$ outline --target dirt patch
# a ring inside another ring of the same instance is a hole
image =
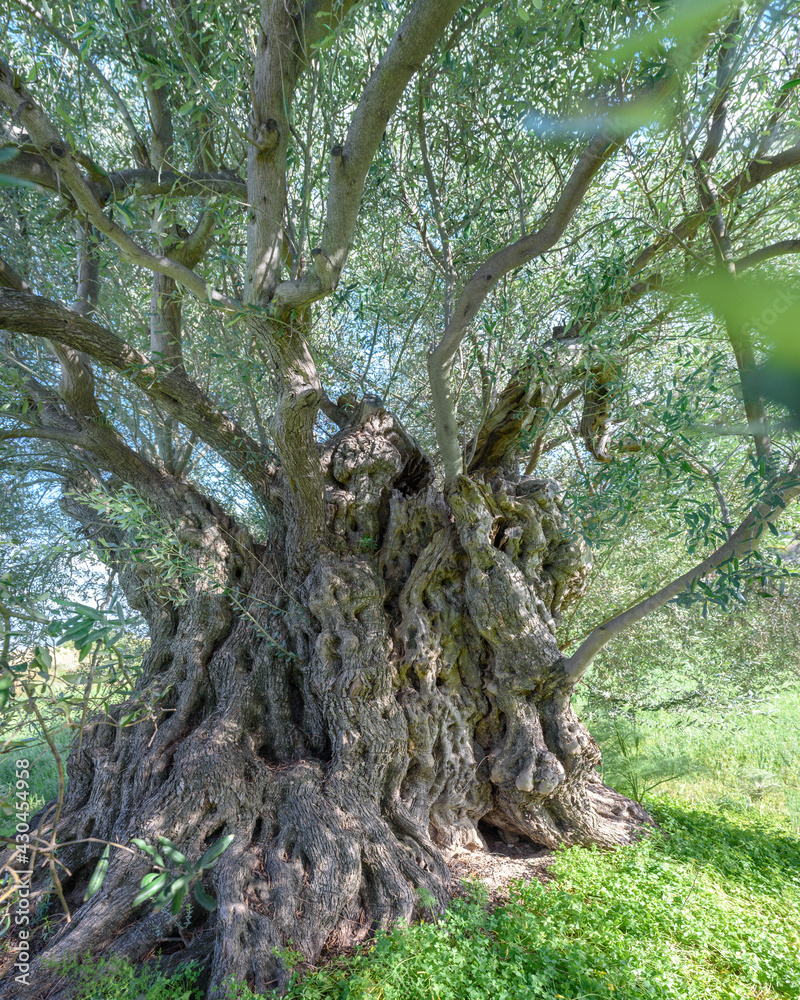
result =
[[[470,896],[469,889],[461,884],[463,880],[477,879],[487,888],[489,906],[493,908],[507,902],[510,897],[509,885],[516,881],[528,882],[536,880],[545,884],[556,878],[549,870],[554,852],[528,842],[508,843],[501,839],[484,836],[488,850],[461,851],[448,858],[448,865],[452,878],[452,894],[454,898],[466,898]]]

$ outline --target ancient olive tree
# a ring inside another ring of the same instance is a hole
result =
[[[131,904],[150,865],[144,855],[113,848],[102,888],[83,900],[104,845],[167,837],[192,861],[225,834],[234,839],[204,883],[217,909],[193,908],[178,957],[207,960],[210,996],[233,974],[261,990],[284,981],[280,948],[289,940],[308,958],[416,913],[420,889],[447,900],[446,852],[482,845],[481,823],[544,845],[624,843],[649,817],[598,779],[599,749],[571,708],[571,695],[595,654],[613,635],[742,556],[798,491],[787,438],[753,379],[761,347],[717,293],[698,299],[685,279],[705,275],[745,288],[738,272],[780,264],[799,246],[783,228],[797,197],[797,43],[784,12],[749,4],[493,4],[443,0],[261,0],[121,0],[63,6],[11,0],[0,73],[4,193],[1,304],[4,455],[61,482],[61,506],[116,573],[128,602],[146,618],[150,639],[136,696],[86,726],[57,819],[59,889],[70,916],[44,941],[31,982],[0,984],[0,996],[60,995],[51,960],[111,949],[139,962],[172,936],[173,914]],[[670,429],[631,421],[663,388],[647,372],[701,321],[714,331],[728,381],[702,390],[717,422],[741,424],[764,486],[706,560],[563,652],[556,641],[561,611],[582,593],[591,558],[545,461],[558,452],[605,465],[670,452]],[[142,697],[158,710],[121,727]]]

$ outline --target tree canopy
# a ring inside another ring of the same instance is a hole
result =
[[[445,477],[512,457],[533,469],[547,455],[573,477],[592,459],[665,456],[672,464],[682,446],[714,469],[742,440],[730,432],[749,421],[758,458],[790,448],[785,410],[767,438],[768,394],[791,407],[791,373],[758,369],[765,348],[790,353],[796,303],[790,280],[797,241],[784,227],[796,202],[795,70],[790,7],[724,5],[453,5],[402,12],[383,4],[308,4],[288,19],[279,80],[259,81],[271,72],[268,14],[223,4],[84,5],[78,12],[12,3],[2,93],[8,112],[3,165],[5,186],[3,323],[16,336],[7,346],[6,449],[56,463],[78,445],[75,428],[40,425],[43,394],[56,392],[46,337],[97,362],[91,391],[121,445],[193,478],[228,476],[240,502],[270,505],[269,465],[295,461],[281,453],[281,417],[273,412],[274,372],[290,397],[294,436],[310,441],[343,420],[336,401],[369,392],[382,397],[438,459]],[[267,319],[308,326],[300,357],[257,333]],[[99,270],[75,289],[76,253]],[[74,303],[83,322],[26,294]],[[20,384],[27,366],[42,375],[42,385]],[[750,271],[731,293],[722,278]],[[735,386],[744,378],[744,412]]]

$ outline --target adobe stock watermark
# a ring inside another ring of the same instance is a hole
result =
[[[15,831],[16,854],[14,870],[17,882],[16,893],[17,898],[12,910],[16,944],[10,945],[16,952],[16,958],[13,967],[16,982],[30,986],[30,964],[31,906],[30,893],[32,870],[30,866],[30,829],[28,821],[30,814],[30,793],[29,789],[30,763],[27,758],[16,759],[15,798],[16,826]]]
[[[751,316],[741,329],[745,331],[754,329],[764,333],[792,308],[800,304],[800,288],[785,287],[777,292],[772,303],[757,316]]]

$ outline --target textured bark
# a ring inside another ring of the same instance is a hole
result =
[[[449,888],[445,855],[457,848],[482,849],[481,822],[545,845],[627,842],[649,818],[640,807],[604,787],[598,779],[599,748],[570,708],[571,683],[553,633],[560,610],[584,587],[588,556],[565,522],[556,485],[546,480],[460,477],[446,496],[431,483],[430,464],[398,421],[375,399],[366,399],[320,453],[325,476],[326,521],[311,568],[291,562],[285,527],[261,543],[190,487],[164,479],[180,514],[177,534],[196,567],[183,602],[160,586],[156,573],[139,563],[121,567],[128,599],[148,618],[152,644],[145,658],[142,686],[158,704],[158,717],[123,729],[96,719],[68,761],[69,785],[57,836],[63,842],[89,837],[121,843],[167,835],[193,861],[218,837],[231,832],[236,839],[206,881],[219,909],[180,914],[189,946],[178,954],[207,960],[211,997],[231,974],[262,990],[287,982],[279,951],[289,940],[313,962],[323,950],[358,941],[421,908],[416,891],[423,887],[444,904]],[[172,916],[130,906],[148,866],[142,858],[117,850],[102,889],[87,903],[80,902],[103,845],[91,842],[63,847],[58,857],[72,874],[62,882],[73,917],[40,953],[28,991],[8,981],[0,985],[0,997],[66,997],[67,988],[45,961],[112,949],[140,963],[161,951],[176,962]],[[72,501],[71,512],[89,527],[90,511]]]

